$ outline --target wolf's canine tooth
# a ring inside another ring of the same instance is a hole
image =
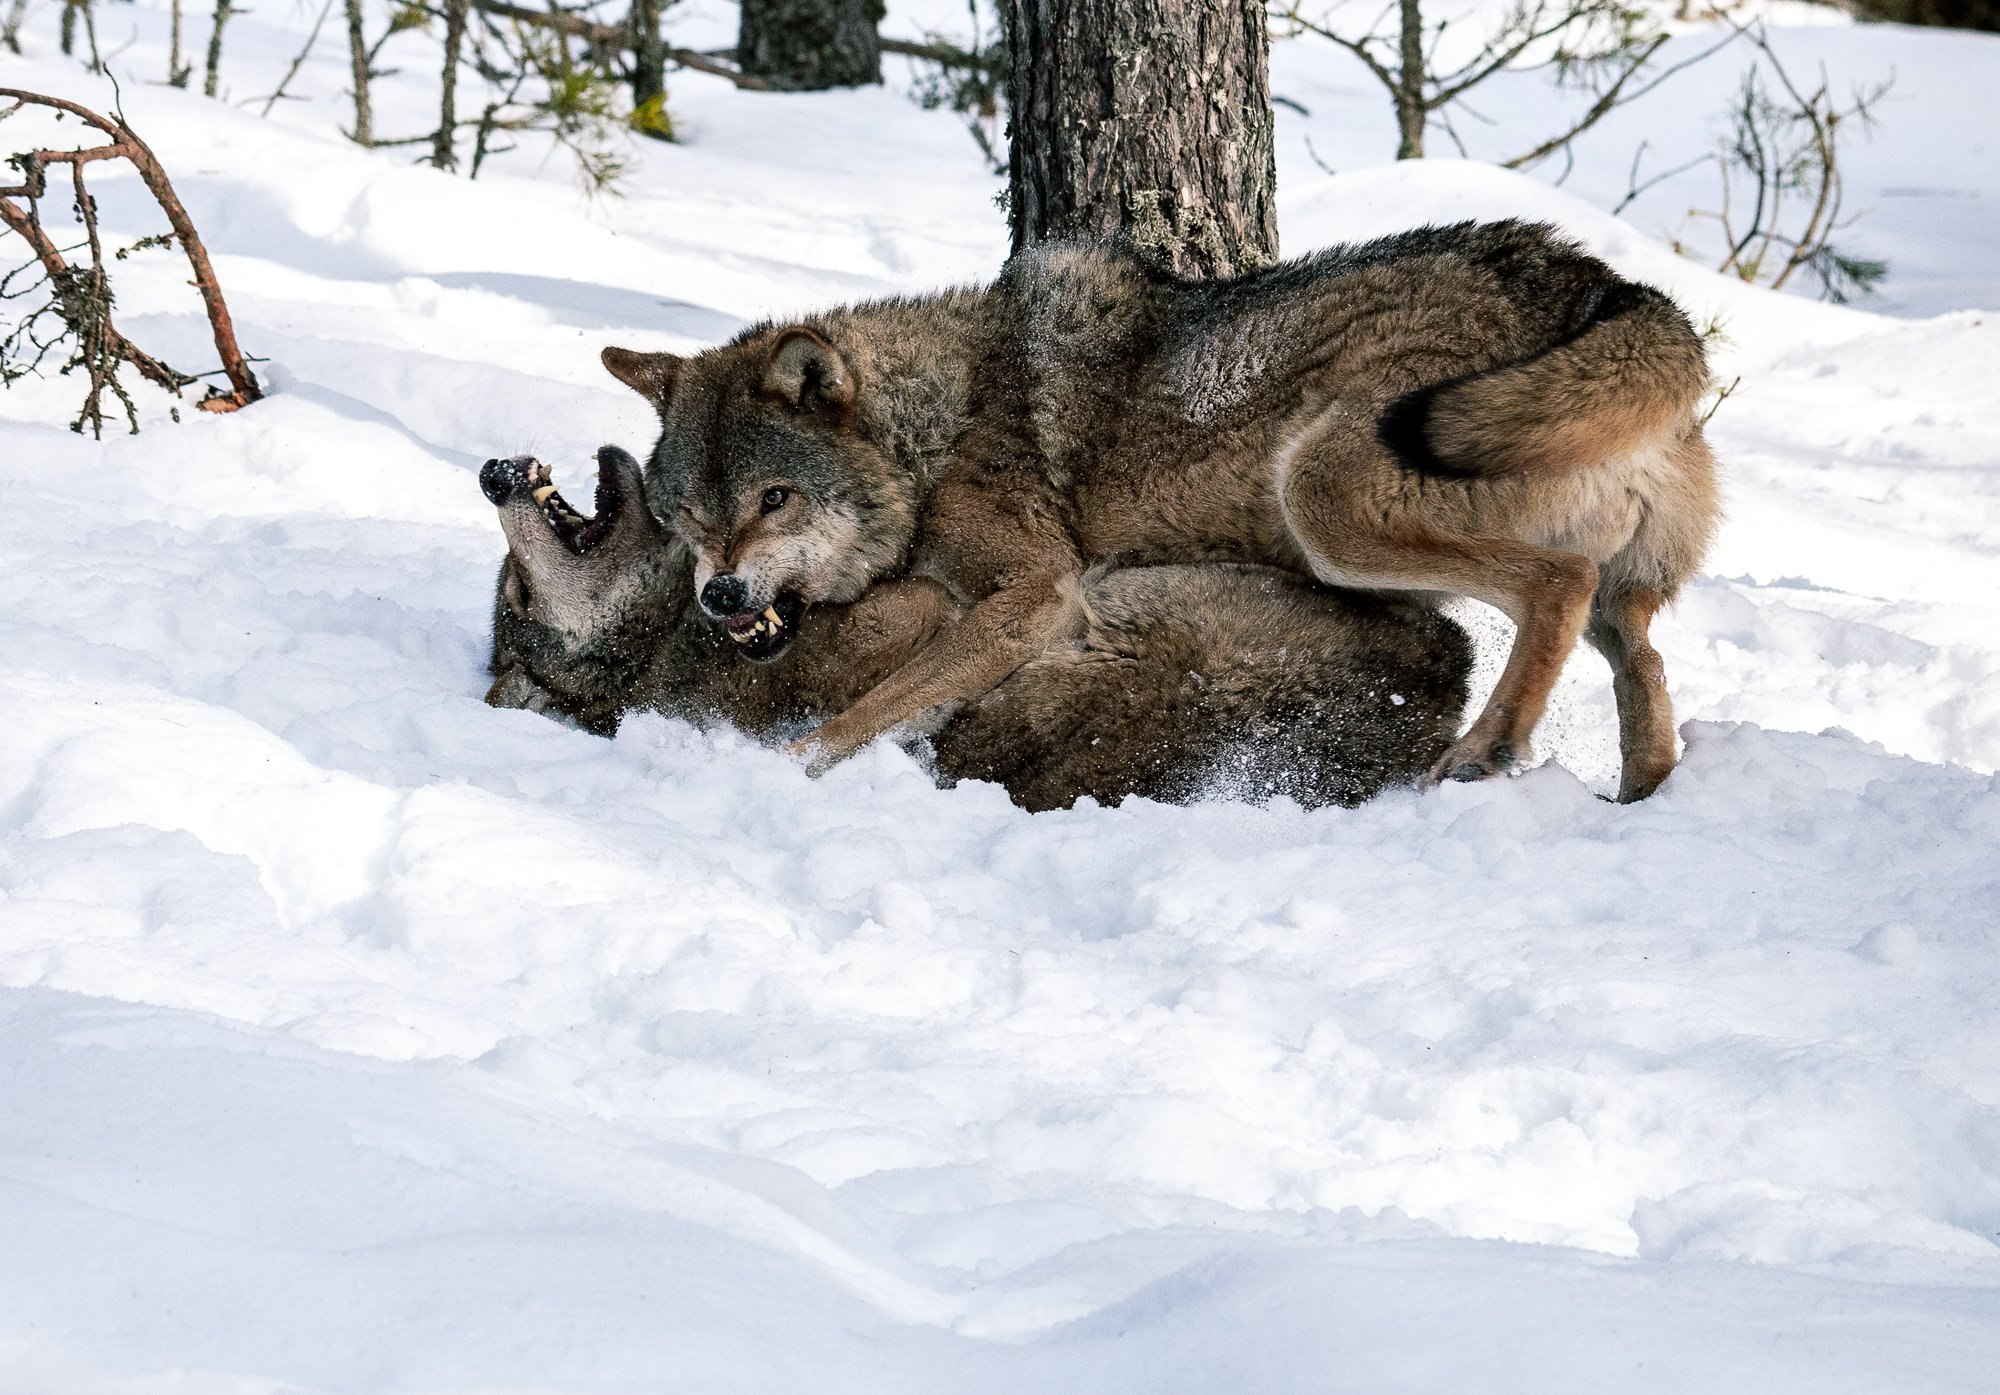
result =
[[[773,606],[769,606],[763,613],[763,617],[768,620],[773,629],[782,628],[783,622]]]
[[[552,483],[535,489],[532,494],[534,501],[539,505],[545,504],[549,497],[557,492],[557,488]]]

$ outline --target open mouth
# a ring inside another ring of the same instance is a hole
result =
[[[624,500],[616,470],[606,468],[600,451],[595,491],[593,516],[587,517],[575,511],[552,482],[548,465],[528,456],[486,462],[479,480],[489,500],[502,507],[518,492],[525,490],[552,533],[573,554],[583,556],[607,536]]]
[[[790,644],[795,636],[797,624],[806,606],[795,593],[784,592],[762,611],[741,613],[727,617],[723,623],[728,636],[742,656],[756,662],[770,662],[779,656]]]

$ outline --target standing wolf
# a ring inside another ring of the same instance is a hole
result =
[[[1064,807],[1087,794],[1109,804],[1131,795],[1181,801],[1220,785],[1312,803],[1357,803],[1389,785],[1412,782],[1447,744],[1464,707],[1471,646],[1455,623],[1407,603],[1333,593],[1272,568],[1223,565],[1107,568],[1081,578],[1075,624],[997,686],[942,717],[931,736],[936,769],[944,778],[993,780],[1028,809]],[[691,558],[644,507],[638,462],[610,446],[602,450],[594,518],[576,513],[533,459],[490,460],[480,475],[509,543],[494,605],[491,704],[561,714],[592,731],[610,733],[625,713],[644,706],[693,720],[721,719],[760,736],[838,712],[906,663],[963,611],[935,582],[908,578],[874,585],[853,604],[819,607],[796,621],[802,642],[779,652],[732,644],[694,602]]]
[[[1674,765],[1672,713],[1648,623],[1700,562],[1717,517],[1713,464],[1696,413],[1708,377],[1700,338],[1666,295],[1627,280],[1547,227],[1508,222],[1428,228],[1218,282],[1186,283],[1156,274],[1119,247],[1055,243],[1022,254],[990,289],[876,303],[755,330],[693,359],[607,349],[606,367],[655,402],[663,422],[646,481],[654,506],[695,552],[700,601],[746,647],[782,649],[808,605],[854,599],[874,579],[903,573],[935,579],[970,609],[811,740],[822,764],[930,708],[990,690],[1072,620],[1076,578],[1095,563],[1231,561],[1271,564],[1342,587],[1468,595],[1501,609],[1518,627],[1513,649],[1485,710],[1436,762],[1430,778],[1483,779],[1520,762],[1566,656],[1585,630],[1612,667],[1621,728],[1621,800],[1648,795]]]

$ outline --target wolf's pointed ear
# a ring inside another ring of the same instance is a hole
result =
[[[510,611],[519,619],[525,621],[530,618],[527,606],[528,598],[526,588],[520,576],[511,551],[503,563],[502,575],[499,588],[499,595]]]
[[[843,414],[855,400],[854,378],[839,353],[824,339],[809,329],[794,327],[783,332],[772,347],[767,361],[762,384],[764,392],[800,411],[823,405]]]
[[[671,393],[683,361],[677,356],[665,353],[642,353],[614,346],[605,348],[601,354],[601,362],[611,374],[658,406],[664,405]]]

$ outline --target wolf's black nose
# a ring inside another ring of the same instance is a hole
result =
[[[732,573],[721,573],[712,577],[703,587],[700,596],[701,605],[714,616],[723,617],[741,613],[746,607],[747,592],[743,582]]]
[[[496,507],[504,503],[519,480],[520,474],[515,462],[507,459],[489,459],[483,466],[479,475],[480,486],[485,496]]]

